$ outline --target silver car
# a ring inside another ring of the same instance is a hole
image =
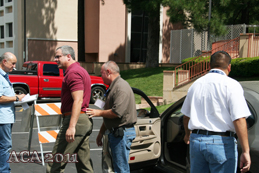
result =
[[[183,140],[185,134],[183,124],[183,115],[180,111],[185,98],[184,97],[177,101],[160,115],[159,114],[156,108],[144,93],[137,89],[133,88],[134,93],[141,96],[150,106],[150,108],[142,109],[137,109],[138,116],[138,120],[135,126],[137,136],[133,142],[131,148],[129,159],[131,170],[137,170],[141,169],[148,170],[148,172],[189,172],[190,168],[189,159],[188,145],[185,144]],[[244,90],[244,93],[247,103],[252,115],[247,118],[248,131],[249,135],[250,153],[252,162],[250,172],[257,172],[259,169],[259,125],[257,122],[259,111],[259,81],[247,81],[245,82],[240,82]],[[106,135],[103,150],[103,168],[104,172],[112,172],[111,159],[109,149],[107,146],[107,137]],[[240,144],[239,146],[239,154],[241,151]]]

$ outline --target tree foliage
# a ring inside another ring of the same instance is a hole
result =
[[[161,5],[170,7],[166,14],[170,17],[171,23],[177,23],[181,22],[186,28],[190,27],[195,28],[197,32],[207,31],[209,26],[210,33],[217,36],[223,35],[226,33],[226,29],[225,25],[244,24],[258,24],[257,12],[259,9],[259,5],[258,7],[259,0],[211,0],[211,17],[209,22],[209,0],[123,0],[124,3],[130,11],[135,10],[140,10],[144,11],[148,14],[149,20],[148,29],[148,33],[147,54],[146,67],[158,67],[159,37],[159,29],[160,7]]]
[[[173,23],[181,22],[186,27],[194,27],[198,32],[207,31],[208,29],[208,25],[210,25],[210,32],[216,35],[221,35],[225,34],[226,30],[225,25],[244,24],[254,24],[258,23],[258,20],[256,14],[258,10],[258,5],[259,0],[211,0],[212,5],[210,23],[209,20],[209,0],[163,0],[163,6],[168,6],[171,8],[167,11],[167,15],[170,16],[170,21]]]

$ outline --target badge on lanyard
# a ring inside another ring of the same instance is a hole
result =
[[[105,102],[102,100],[98,98],[95,103],[94,105],[102,109],[104,108]]]
[[[95,103],[94,105],[102,109],[104,108],[105,102],[102,100],[98,98]],[[105,93],[104,95],[104,99],[105,101],[110,90],[108,89],[110,88],[108,88]]]

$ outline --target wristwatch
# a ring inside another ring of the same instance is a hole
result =
[[[17,95],[16,97],[16,101],[19,101],[19,97]]]

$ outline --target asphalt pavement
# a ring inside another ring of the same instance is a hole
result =
[[[30,114],[30,110],[29,109],[25,111],[20,107],[16,107],[16,121],[13,126],[12,133],[13,146],[11,151],[20,153],[22,151],[28,152],[28,147],[29,133],[28,131],[29,127],[29,123],[28,118]],[[92,162],[93,162],[94,172],[98,173],[102,173],[101,163],[101,159],[102,155],[101,152],[102,148],[97,146],[95,140],[102,122],[102,118],[93,118],[93,122],[94,124],[92,133],[89,140],[90,144],[90,151]],[[13,173],[42,173],[46,172],[46,167],[39,163],[21,163],[18,159],[19,163],[15,163],[15,157],[13,153],[12,158],[12,163],[10,163],[11,171]],[[33,136],[31,144],[31,148],[30,153],[39,153],[40,158],[40,146],[38,141],[37,130],[33,130]],[[77,173],[76,168],[74,163],[68,163],[65,170],[65,173]],[[44,153],[51,153],[54,143],[50,144],[44,144],[43,147]],[[90,107],[94,107],[94,105],[90,105]],[[23,159],[28,160],[28,156],[27,158]],[[16,157],[19,158],[19,156]]]

